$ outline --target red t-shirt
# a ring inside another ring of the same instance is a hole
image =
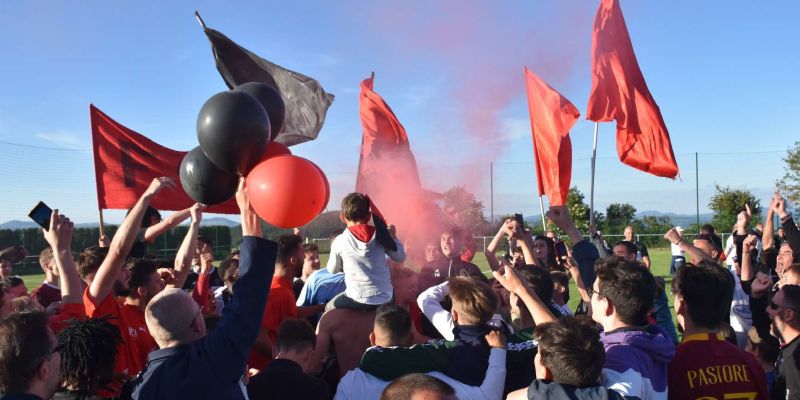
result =
[[[763,369],[754,357],[725,340],[721,335],[701,333],[685,337],[682,343],[677,347],[675,356],[669,366],[668,398],[678,400],[705,399],[703,400],[724,399],[768,400],[766,377]]]
[[[48,323],[52,331],[57,335],[60,331],[66,327],[70,320],[75,319],[81,320],[86,318],[86,313],[84,305],[79,303],[71,303],[67,304],[63,304],[57,314],[50,316]]]
[[[143,312],[136,307],[128,305],[120,304],[111,293],[97,305],[89,298],[88,287],[84,292],[84,304],[87,316],[93,318],[109,315],[113,317],[108,321],[119,328],[122,340],[118,348],[118,352],[114,370],[115,374],[121,374],[133,377],[145,367],[148,352],[152,350],[155,344],[146,326]],[[118,395],[121,388],[121,382],[115,381],[111,386]]]
[[[298,313],[291,280],[287,278],[273,276],[272,282],[265,309],[262,320],[262,329],[267,329],[270,341],[274,346],[277,336],[277,330],[279,326],[284,319],[297,317]],[[248,364],[249,368],[255,368],[261,370],[267,366],[270,360],[260,352],[253,348],[250,353]]]

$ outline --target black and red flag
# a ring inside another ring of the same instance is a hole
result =
[[[154,178],[165,176],[179,182],[179,169],[186,152],[178,151],[161,146],[144,136],[116,122],[94,106],[90,104],[90,114],[98,200],[99,209],[127,209],[133,206]],[[156,196],[150,205],[160,210],[184,210],[195,203],[178,184],[176,189],[167,196]],[[239,210],[234,198],[223,203],[208,207],[208,212],[227,214],[238,214]]]

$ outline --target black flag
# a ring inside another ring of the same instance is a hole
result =
[[[219,32],[204,26],[204,30],[211,44],[217,68],[229,88],[249,82],[260,82],[276,88],[282,96],[286,106],[286,118],[284,127],[276,141],[287,146],[293,145],[316,139],[324,122],[327,111],[335,96],[324,91],[319,82],[307,76],[284,68],[264,59],[240,46]]]

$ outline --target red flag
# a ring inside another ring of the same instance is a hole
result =
[[[411,151],[406,131],[389,106],[378,94],[373,91],[374,72],[371,77],[364,80],[361,84],[360,107],[360,117],[363,128],[363,134],[361,154],[357,179],[356,191],[369,194],[376,198],[378,203],[386,204],[375,191],[381,191],[379,187],[403,187],[407,190],[421,191],[420,182],[415,159]]]
[[[182,189],[179,183],[179,166],[186,152],[176,151],[162,146],[116,122],[91,104],[90,112],[97,190],[99,209],[127,209],[133,206],[154,178],[164,176],[173,178],[178,185],[176,189],[167,195],[155,197],[150,205],[160,210],[182,210],[188,208],[195,203]],[[208,207],[208,213],[238,214],[239,210],[234,198],[224,203]]]
[[[565,205],[569,190],[571,178],[572,154],[571,141],[569,137],[569,131],[577,120],[580,114],[576,107],[568,100],[525,67],[526,85],[535,156],[539,195],[547,194],[551,205]]]
[[[673,178],[677,176],[678,170],[668,132],[659,109],[648,88],[638,65],[618,0],[601,0],[594,24],[592,55],[592,86],[587,111],[587,119],[599,122],[617,120],[617,151],[622,162],[637,169],[659,176]]]

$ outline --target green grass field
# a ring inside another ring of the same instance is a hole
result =
[[[669,274],[669,267],[671,258],[669,249],[652,249],[649,251],[651,259],[651,264],[652,271],[655,276],[661,276],[665,278],[670,308],[674,318],[674,310],[673,299],[670,288],[672,278]],[[32,275],[27,275],[21,276],[30,292],[44,280],[44,274],[36,274]],[[479,252],[472,261],[483,270],[488,275],[490,270],[485,256]],[[574,311],[579,301],[580,297],[573,282],[571,282],[570,289],[570,298],[569,305]],[[323,267],[326,263],[328,258],[328,254],[322,254],[320,256]]]

